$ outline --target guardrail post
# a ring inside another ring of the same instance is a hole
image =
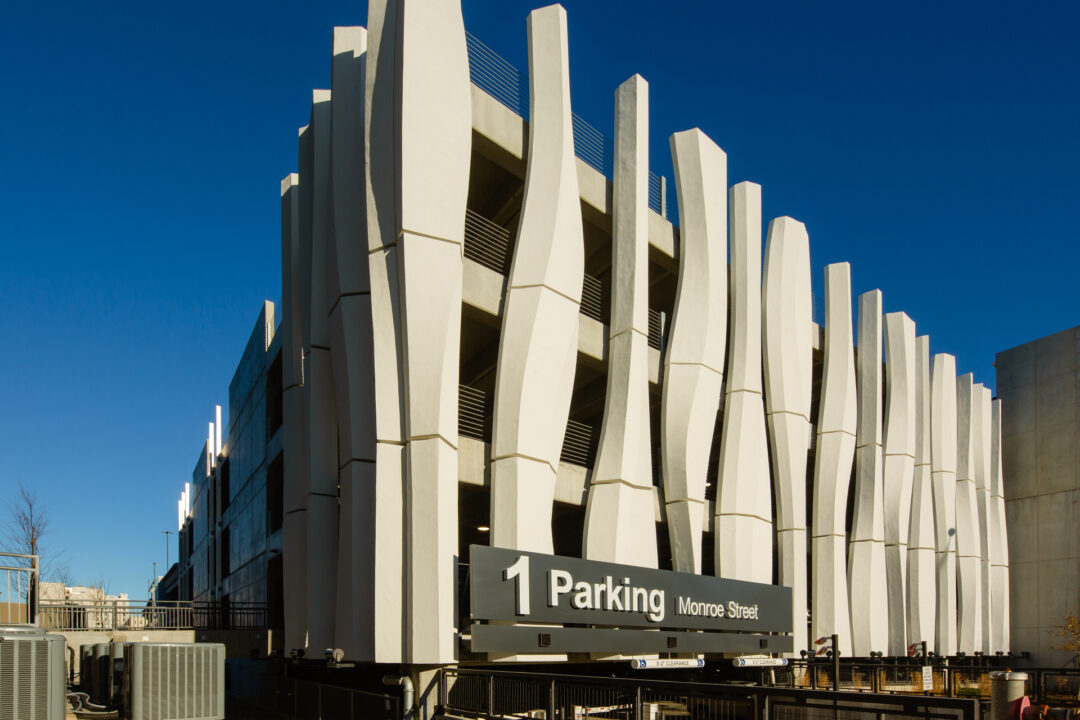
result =
[[[552,679],[549,684],[549,692],[547,714],[547,718],[551,719],[555,719],[556,695],[555,679]],[[638,701],[636,707],[636,717],[640,720],[640,687],[638,690]]]
[[[489,715],[494,715],[494,710],[493,706],[494,700],[494,688],[493,690],[494,675],[488,674],[487,678],[488,682],[487,706]]]
[[[838,642],[838,634],[833,634],[831,637],[831,642],[833,654],[833,687],[834,691],[839,691],[840,687],[840,654]]]

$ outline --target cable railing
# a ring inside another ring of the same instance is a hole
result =
[[[458,426],[459,435],[488,442],[491,438],[491,411],[487,402],[487,393],[482,390],[462,384],[459,387]]]
[[[586,467],[592,467],[596,449],[594,439],[593,426],[570,419],[567,424],[562,447],[560,460],[566,463]]]
[[[466,33],[471,82],[525,120],[529,120],[529,87],[527,74],[519,70],[500,56],[471,34]],[[574,112],[572,119],[575,153],[581,159],[610,180],[613,176],[613,142]],[[668,197],[666,188],[669,184],[666,178],[649,171],[649,207],[678,227],[678,210],[674,195]]]
[[[465,257],[505,276],[509,270],[512,241],[508,230],[471,210],[466,210],[463,253]],[[586,273],[583,279],[581,306],[581,313],[601,323],[608,323],[608,312],[605,301],[605,288],[602,280]],[[662,351],[667,322],[666,314],[649,308],[648,345]]]
[[[509,261],[510,236],[509,231],[467,208],[465,220],[465,233],[464,256],[484,266],[501,274],[507,274]]]

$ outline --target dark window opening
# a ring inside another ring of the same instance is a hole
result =
[[[229,506],[231,500],[230,491],[230,463],[227,457],[222,463],[218,474],[219,480],[220,499],[219,506],[222,512]]]
[[[282,360],[281,353],[277,354],[267,373],[266,388],[266,409],[267,421],[266,425],[267,441],[271,438],[283,422],[282,383]]]
[[[283,454],[279,453],[269,465],[267,471],[266,511],[267,515],[267,535],[281,529],[283,522]]]

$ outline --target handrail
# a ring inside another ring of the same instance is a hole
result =
[[[41,600],[39,606],[39,624],[47,629],[64,631],[93,630],[177,629],[257,629],[267,627],[267,603],[255,602],[127,600],[121,599],[104,598],[92,600]]]
[[[11,625],[37,625],[39,592],[40,568],[39,556],[31,554],[0,552],[0,557],[5,564],[0,567],[3,577],[0,581],[0,624]],[[26,561],[20,564],[19,560]]]

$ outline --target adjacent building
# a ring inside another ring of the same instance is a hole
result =
[[[225,613],[231,605],[250,603],[265,604],[269,626],[282,628],[282,457],[281,357],[280,344],[275,337],[274,303],[264,303],[229,387],[228,427],[223,426],[220,405],[208,427],[207,439],[178,506],[179,534],[179,559],[176,572],[177,599],[217,603]]]
[[[1005,501],[1009,531],[1008,552],[1011,577],[1012,630],[1016,647],[1031,651],[1037,664],[1056,667],[1072,660],[1074,654],[1050,647],[1063,642],[1050,632],[1076,610],[1080,585],[1080,528],[1077,523],[1080,502],[1080,327],[1075,327],[998,353],[996,359],[997,391],[1002,403],[1001,438]]]

